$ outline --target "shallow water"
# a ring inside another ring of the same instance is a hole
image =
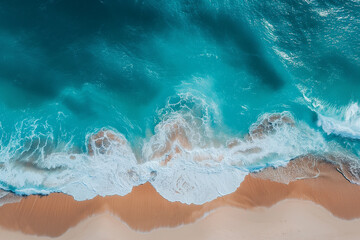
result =
[[[297,157],[307,154],[340,154],[352,159],[351,163],[356,165],[360,150],[359,142],[360,136],[360,39],[357,35],[360,25],[360,1],[121,1],[21,1],[14,0],[0,2],[0,187],[21,194],[44,194],[61,191],[73,195],[78,201],[99,195],[126,194],[135,186],[148,181],[168,200],[190,203],[202,203],[234,191],[249,172],[257,171],[267,166],[280,166]],[[99,131],[103,133],[100,140],[93,137]]]

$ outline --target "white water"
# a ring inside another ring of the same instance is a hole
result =
[[[86,141],[88,152],[80,153],[73,150],[71,142],[62,144],[61,151],[54,150],[48,155],[46,150],[53,137],[51,127],[41,126],[35,121],[26,129],[19,127],[18,133],[11,137],[7,145],[1,147],[2,163],[0,170],[0,182],[2,189],[11,190],[19,194],[47,194],[51,192],[62,192],[72,195],[77,200],[89,199],[99,195],[126,195],[136,186],[149,181],[166,200],[200,204],[235,191],[248,173],[269,166],[285,165],[290,160],[303,154],[328,151],[328,147],[320,133],[310,129],[304,122],[295,122],[290,113],[286,112],[278,114],[264,114],[250,129],[250,135],[242,137],[215,136],[212,125],[214,106],[208,105],[203,101],[190,95],[179,95],[179,101],[172,101],[163,109],[159,110],[160,121],[155,128],[154,134],[144,140],[141,156],[142,159],[137,159],[129,143],[122,134],[108,130],[100,130],[101,134],[96,131],[88,134]],[[28,149],[32,153],[27,155],[18,152],[27,142],[31,142]],[[34,130],[39,127],[47,129],[47,133],[42,136],[36,135]],[[34,132],[25,141],[21,132]],[[262,129],[259,133],[256,129]]]
[[[309,108],[313,111],[317,113],[318,117],[318,125],[328,134],[335,134],[344,137],[356,139],[360,139],[360,108],[358,102],[351,102],[346,106],[334,106],[320,100],[316,98],[313,98],[306,96],[306,90],[302,90],[303,95],[305,100],[308,104]]]

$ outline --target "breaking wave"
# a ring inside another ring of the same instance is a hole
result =
[[[7,138],[2,136],[1,149],[2,160],[0,170],[1,188],[20,194],[47,194],[53,192],[62,192],[72,195],[77,201],[92,198],[98,195],[126,195],[136,186],[149,181],[161,195],[171,201],[200,204],[235,191],[248,173],[270,166],[282,166],[295,157],[310,153],[327,152],[329,149],[321,134],[308,127],[304,122],[296,121],[289,112],[263,114],[255,123],[250,126],[249,133],[244,136],[219,136],[214,129],[217,119],[216,106],[190,94],[178,94],[174,97],[170,98],[166,106],[158,111],[158,121],[152,135],[144,139],[140,154],[136,154],[125,136],[111,128],[98,129],[86,135],[85,151],[78,150],[71,141],[63,143],[55,139],[51,126],[44,124],[39,120],[26,120],[17,125],[15,134]]]

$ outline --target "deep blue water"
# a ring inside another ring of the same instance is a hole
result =
[[[80,0],[76,1],[50,0],[22,1],[4,0],[0,5],[0,187],[22,194],[46,193],[60,191],[74,195],[76,199],[86,199],[96,195],[127,194],[133,186],[149,181],[165,198],[190,203],[201,203],[235,190],[247,173],[264,167],[281,165],[298,156],[309,154],[340,154],[357,162],[360,152],[360,28],[360,2],[355,0],[347,1],[322,0],[228,1],[180,1]],[[93,156],[88,155],[92,134],[109,129],[126,143],[104,154],[101,150]],[[276,114],[291,120],[294,124],[273,123],[273,129],[258,137],[247,134],[261,125],[262,121]],[[163,163],[168,156],[173,157],[165,167]],[[237,142],[236,147],[230,147],[231,142]]]

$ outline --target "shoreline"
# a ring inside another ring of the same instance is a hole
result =
[[[175,240],[192,239],[220,239],[224,237],[227,239],[242,239],[246,240],[263,239],[273,240],[284,239],[319,239],[319,237],[330,240],[343,239],[358,239],[360,219],[346,220],[333,216],[331,213],[321,206],[310,201],[291,199],[286,199],[277,203],[270,207],[257,207],[253,209],[245,209],[227,206],[221,207],[211,212],[194,223],[183,225],[173,228],[162,227],[145,233],[136,231],[132,229],[117,217],[108,212],[104,212],[87,218],[74,227],[69,229],[62,235],[56,238],[44,236],[27,235],[23,233],[0,228],[0,236],[4,237],[8,240],[15,240],[19,239],[28,240],[50,240],[52,239],[63,240],[75,239],[80,240],[94,240],[101,239],[114,240],[125,239],[148,240],[152,239],[165,240],[170,238]]]
[[[26,234],[43,236],[58,237],[64,234],[70,229],[76,229],[78,225],[95,215],[108,213],[118,218],[132,229],[142,232],[151,232],[161,228],[173,228],[179,226],[183,227],[189,224],[203,221],[204,216],[217,212],[219,208],[228,207],[251,211],[260,207],[271,207],[286,199],[308,200],[321,206],[340,219],[354,219],[360,217],[360,203],[356,200],[360,198],[360,186],[349,182],[338,169],[337,165],[322,161],[313,161],[309,157],[293,160],[285,167],[268,168],[260,172],[247,175],[237,190],[232,193],[201,205],[192,204],[188,205],[177,202],[170,202],[164,198],[148,183],[133,188],[132,192],[124,196],[115,196],[97,197],[93,199],[79,202],[74,200],[71,196],[60,193],[53,193],[47,196],[30,196],[22,198],[19,202],[5,204],[0,207],[0,228],[12,231],[16,231]],[[295,180],[298,176],[305,176],[308,178]],[[271,178],[277,181],[268,180]]]

